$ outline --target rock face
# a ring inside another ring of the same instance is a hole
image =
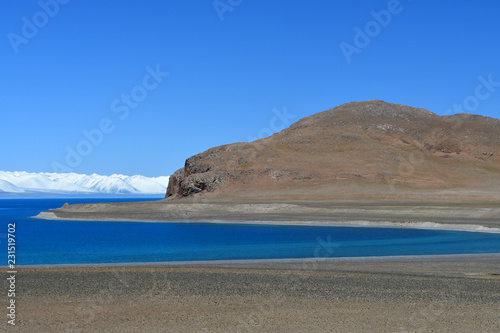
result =
[[[229,181],[237,181],[246,175],[255,172],[252,168],[245,170],[244,166],[251,166],[255,161],[255,151],[254,146],[250,143],[235,143],[237,144],[226,145],[210,149],[203,153],[191,157],[186,160],[184,168],[177,170],[170,180],[167,192],[166,197],[183,197],[202,192],[213,192],[225,184]]]
[[[416,190],[421,189],[492,189],[500,187],[500,120],[469,114],[460,114],[452,116],[439,116],[427,110],[377,101],[349,103],[305,118],[293,124],[288,128],[267,138],[248,143],[236,143],[213,148],[187,159],[184,168],[177,170],[170,178],[166,198],[179,198],[196,196],[223,197],[227,196],[252,197],[309,197],[328,198],[332,193],[346,192],[387,191],[392,192],[402,189]]]

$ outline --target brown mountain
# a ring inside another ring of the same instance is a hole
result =
[[[184,167],[178,170],[171,176],[166,198],[198,197],[203,198],[252,198],[299,199],[310,198],[327,199],[350,198],[402,198],[416,194],[425,195],[429,193],[451,193],[469,195],[476,193],[496,194],[500,188],[500,120],[476,115],[460,114],[449,116],[440,116],[423,109],[377,101],[349,103],[305,118],[276,134],[250,143],[237,143],[216,147],[187,159]]]

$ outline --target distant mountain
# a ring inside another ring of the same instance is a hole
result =
[[[164,194],[168,185],[169,177],[167,176],[160,177],[128,176],[116,174],[109,176],[104,176],[95,174],[89,175],[70,173],[37,173],[0,171],[0,194],[4,195],[9,194],[86,194],[135,194],[139,195],[148,194]]]
[[[471,114],[459,114],[451,116],[440,116],[427,110],[375,100],[348,103],[300,120],[284,130],[269,137],[247,143],[236,143],[213,148],[187,159],[184,166],[170,177],[166,198],[200,197],[215,198],[308,199],[389,198],[400,199],[404,195],[419,195],[425,199],[429,193],[446,193],[452,191],[458,195],[473,195],[485,192],[496,196],[500,187],[500,120]]]

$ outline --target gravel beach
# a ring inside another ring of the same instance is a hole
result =
[[[495,255],[460,256],[419,258],[381,258],[374,260],[341,260],[329,262],[260,262],[206,264],[92,267],[18,268],[17,325],[8,329],[13,332],[305,332],[498,332],[500,325],[500,255]]]

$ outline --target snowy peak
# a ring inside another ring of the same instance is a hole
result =
[[[98,175],[96,174],[88,175],[72,173],[37,173],[0,171],[0,193],[4,192],[11,193],[49,193],[72,194],[140,194],[164,194],[168,185],[169,176],[155,177],[145,177],[140,175],[130,176],[116,174],[109,176]]]

